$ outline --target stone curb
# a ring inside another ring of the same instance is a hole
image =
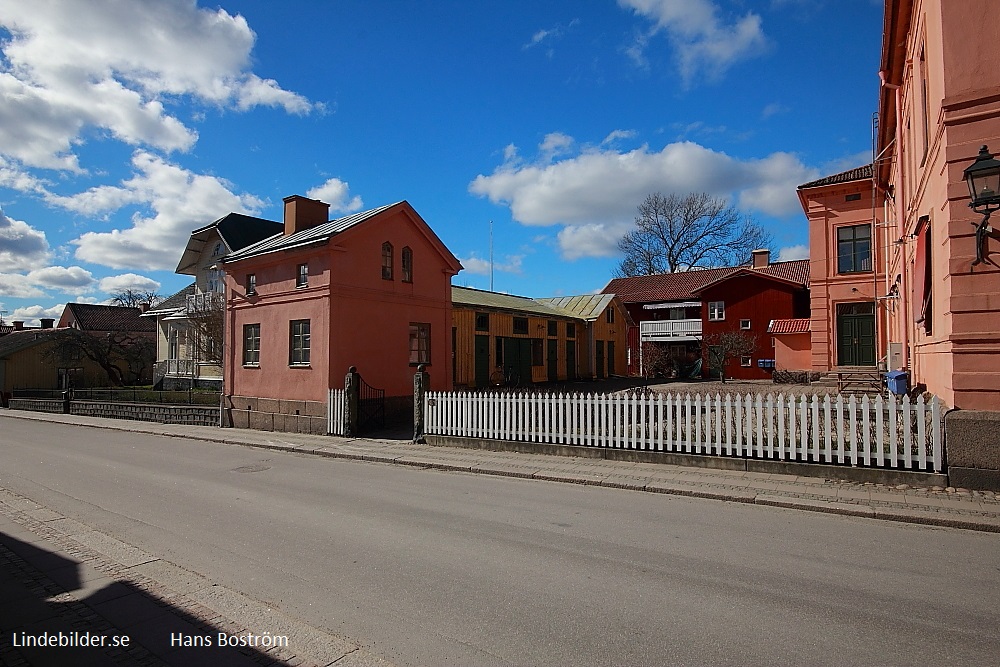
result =
[[[960,514],[948,508],[937,510],[907,509],[844,503],[734,489],[701,488],[662,481],[643,482],[639,480],[631,481],[585,474],[544,470],[502,462],[461,464],[419,455],[390,455],[375,453],[357,453],[323,449],[321,445],[265,443],[236,438],[196,433],[172,433],[129,425],[84,424],[48,419],[30,414],[8,414],[15,418],[181,438],[274,451],[284,451],[330,458],[407,466],[428,469],[579,484],[757,505],[934,526],[1000,533],[1000,514],[994,517]],[[360,443],[365,439],[355,438]]]

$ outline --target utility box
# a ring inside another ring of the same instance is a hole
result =
[[[908,394],[908,373],[904,371],[891,371],[886,373],[886,383],[888,388],[891,393],[899,396]]]
[[[888,346],[888,351],[887,368],[893,369],[894,368],[900,368],[903,364],[903,347],[901,343],[895,342],[890,342]]]

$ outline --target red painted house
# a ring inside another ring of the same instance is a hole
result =
[[[719,335],[729,332],[737,332],[747,340],[755,343],[752,347],[726,365],[726,377],[738,379],[770,379],[775,365],[775,339],[768,329],[772,320],[804,317],[809,314],[808,261],[787,262],[769,265],[767,251],[755,251],[753,265],[740,268],[693,291],[706,306],[702,311],[702,339],[706,347],[710,347]],[[712,371],[706,357],[706,374]]]
[[[225,400],[233,425],[277,430],[325,433],[330,388],[342,388],[349,367],[355,366],[369,386],[384,390],[387,400],[412,398],[413,376],[418,364],[427,364],[433,390],[451,389],[451,278],[462,266],[412,207],[405,201],[329,221],[329,204],[299,196],[286,197],[283,232],[224,257],[226,288]]]
[[[749,320],[750,332],[758,335],[759,344],[749,361],[750,365],[727,369],[727,377],[749,379],[770,377],[770,363],[773,359],[772,338],[766,331],[771,320],[809,316],[809,260],[770,263],[770,252],[763,250],[754,252],[754,262],[744,266],[714,268],[648,276],[615,278],[601,292],[617,294],[635,323],[628,331],[628,366],[630,375],[644,375],[642,344],[652,344],[662,347],[671,358],[679,360],[704,357],[703,340],[705,336],[725,330],[741,330],[742,320]],[[766,371],[757,363],[765,360]]]

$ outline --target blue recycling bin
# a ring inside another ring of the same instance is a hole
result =
[[[892,394],[899,395],[906,395],[908,392],[908,373],[905,371],[890,371],[885,374],[887,387]]]

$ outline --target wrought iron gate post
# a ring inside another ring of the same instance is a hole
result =
[[[420,363],[415,374],[413,383],[414,391],[413,395],[414,399],[413,405],[414,411],[414,428],[413,443],[424,443],[425,414],[424,407],[425,395],[430,383],[429,373],[426,372],[426,366]]]
[[[358,436],[359,412],[359,398],[360,376],[355,366],[351,366],[345,378],[345,398],[344,430],[345,436],[354,437]]]

